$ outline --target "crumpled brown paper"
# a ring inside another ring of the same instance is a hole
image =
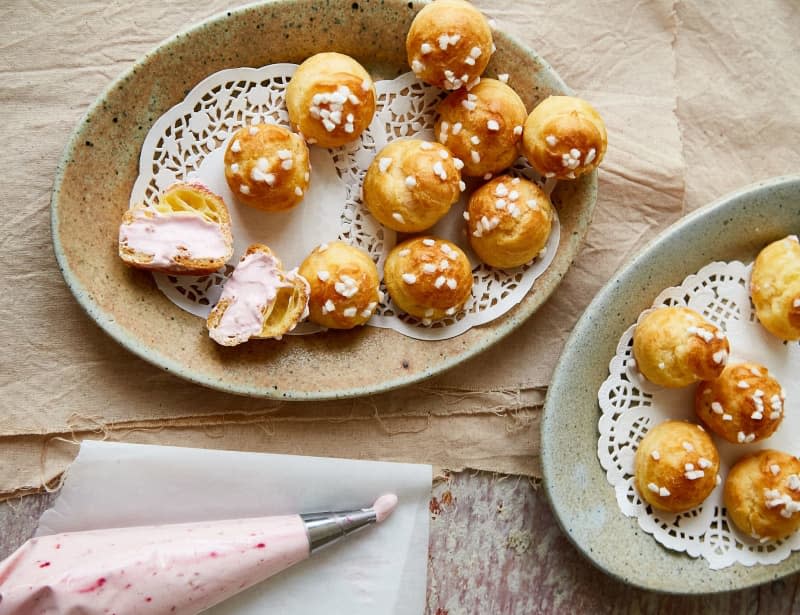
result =
[[[730,190],[767,177],[800,170],[800,48],[800,13],[790,0],[761,3],[757,11],[743,0],[696,3],[647,0],[545,2],[541,0],[476,2],[505,29],[530,45],[551,63],[577,94],[590,100],[604,116],[609,129],[609,149],[600,174],[599,198],[593,224],[582,252],[550,301],[515,334],[466,364],[425,383],[388,394],[342,402],[289,404],[235,397],[186,383],[136,358],[114,343],[81,311],[62,281],[50,245],[49,201],[56,165],[70,132],[89,105],[118,74],[172,33],[230,7],[223,1],[119,4],[96,1],[61,3],[18,0],[6,9],[0,29],[0,63],[4,122],[0,123],[3,207],[0,213],[0,269],[5,297],[0,306],[4,352],[0,361],[0,497],[53,482],[78,450],[72,442],[87,437],[220,448],[425,462],[440,468],[475,468],[536,476],[540,410],[546,387],[567,334],[594,294],[622,264],[658,232],[687,212]]]

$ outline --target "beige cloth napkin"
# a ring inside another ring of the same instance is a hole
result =
[[[58,159],[75,124],[92,101],[122,71],[172,33],[230,6],[220,0],[208,2],[142,0],[133,4],[111,4],[98,0],[58,2],[15,0],[6,9],[0,29],[2,167],[0,229],[0,263],[4,300],[0,305],[0,342],[0,497],[53,481],[78,450],[71,442],[85,437],[218,448],[423,462],[450,469],[473,468],[538,476],[538,419],[546,387],[566,336],[594,294],[621,264],[661,230],[685,213],[731,190],[763,178],[800,170],[800,48],[800,12],[793,0],[774,0],[754,6],[742,0],[697,3],[662,0],[570,0],[559,3],[531,0],[477,1],[505,29],[540,52],[577,93],[596,104],[609,128],[609,151],[600,173],[600,191],[594,221],[581,254],[550,301],[515,334],[468,363],[423,384],[384,395],[342,402],[291,404],[241,398],[206,390],[178,379],[130,355],[99,330],[74,302],[58,271],[50,246],[49,198]]]

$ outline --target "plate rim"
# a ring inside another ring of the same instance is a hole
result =
[[[800,571],[800,550],[774,565],[757,564],[748,568],[738,563],[716,572],[708,568],[711,573],[740,569],[765,571],[762,575],[750,574],[744,579],[733,579],[727,583],[712,587],[699,587],[687,584],[680,586],[665,584],[658,585],[648,582],[644,575],[634,578],[609,565],[610,559],[601,562],[596,550],[587,548],[574,534],[564,515],[562,496],[555,487],[552,478],[558,472],[548,433],[553,429],[557,393],[571,377],[570,359],[591,332],[594,315],[598,310],[613,307],[619,302],[613,298],[617,285],[622,286],[633,277],[636,269],[652,260],[652,256],[669,243],[687,227],[703,226],[705,217],[709,214],[736,208],[743,201],[755,199],[764,192],[776,188],[794,188],[800,199],[800,173],[777,176],[754,182],[726,194],[699,208],[671,224],[631,257],[620,265],[597,293],[578,320],[566,342],[553,374],[544,402],[540,436],[541,463],[546,497],[559,527],[580,554],[594,566],[615,579],[637,588],[671,595],[706,595],[749,588],[782,578]],[[594,463],[592,470],[600,476],[601,488],[613,490],[596,455],[596,437],[591,441]],[[595,432],[600,414],[595,392],[591,417]],[[791,558],[796,560],[793,570],[780,570],[779,565]],[[664,549],[670,555],[698,560],[685,554]],[[634,532],[640,531],[635,519],[626,517]],[[606,366],[611,357],[604,357]],[[650,540],[656,540],[641,530]]]
[[[580,250],[591,223],[596,208],[598,188],[598,174],[596,170],[587,175],[589,199],[579,220],[586,221],[563,243],[574,248],[563,271],[556,270],[557,277],[550,288],[538,289],[538,301],[522,305],[522,309],[499,317],[502,323],[469,348],[445,358],[425,370],[372,384],[335,390],[293,390],[247,384],[235,384],[198,374],[195,370],[148,347],[117,324],[112,314],[103,310],[94,302],[88,289],[83,286],[72,269],[63,248],[59,231],[59,202],[63,180],[71,161],[72,154],[80,145],[82,132],[109,94],[147,64],[154,55],[166,51],[183,37],[200,35],[202,30],[214,24],[254,10],[262,10],[279,5],[292,6],[296,0],[261,0],[213,14],[197,23],[188,25],[157,44],[111,81],[97,96],[74,126],[57,165],[50,200],[50,225],[52,245],[58,266],[67,286],[81,308],[103,331],[132,354],[163,370],[193,383],[223,392],[257,398],[291,401],[321,401],[353,398],[387,392],[419,382],[443,373],[476,356],[503,339],[534,314],[559,286]],[[512,34],[499,30],[495,32],[507,39],[533,62],[537,63],[559,89],[568,95],[574,94],[555,69],[532,48]],[[431,0],[414,0],[415,10],[427,4]],[[394,2],[398,7],[407,4],[402,0],[381,0]]]

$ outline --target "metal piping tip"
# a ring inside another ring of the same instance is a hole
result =
[[[301,514],[300,516],[305,525],[311,554],[323,547],[337,542],[345,536],[377,522],[377,514],[374,508],[366,508],[343,511],[333,511]]]

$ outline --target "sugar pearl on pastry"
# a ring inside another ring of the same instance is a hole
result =
[[[286,103],[291,123],[307,140],[323,147],[338,147],[358,139],[371,122],[374,114],[377,95],[372,81],[366,70],[353,58],[336,52],[323,52],[310,57],[298,67],[286,89]]]
[[[308,187],[310,166],[308,149],[302,138],[283,127],[272,124],[259,124],[239,129],[234,135],[224,154],[225,177],[229,187],[239,200],[250,206],[267,211],[282,211],[297,206]]]
[[[728,341],[720,329],[693,310],[685,307],[659,307],[641,316],[634,331],[633,353],[639,371],[649,380],[655,384],[667,387],[682,387],[703,380],[711,380],[722,374],[730,350]]]
[[[449,94],[437,107],[438,114],[434,132],[440,142],[447,146],[453,154],[464,161],[464,175],[480,177],[488,173],[497,173],[511,166],[518,156],[517,148],[521,141],[522,130],[514,130],[525,122],[526,110],[521,98],[510,87],[495,79],[482,79],[480,83],[468,92],[463,90]]]
[[[727,364],[720,377],[699,383],[695,396],[695,411],[698,417],[709,429],[729,442],[738,443],[748,443],[765,439],[775,433],[783,418],[784,404],[783,391],[779,382],[771,375],[766,367],[753,363]]]
[[[759,322],[773,335],[783,340],[800,340],[800,243],[794,234],[766,246],[759,254],[753,266],[750,283],[751,295]]]
[[[461,175],[454,159],[443,145],[414,139],[393,141],[377,155],[370,166],[364,179],[362,192],[364,204],[380,223],[394,230],[404,232],[418,232],[431,227],[443,217],[460,195]]]
[[[422,8],[413,20],[406,39],[407,62],[417,76],[427,83],[449,90],[455,90],[477,84],[492,55],[494,48],[491,29],[485,17],[468,2],[461,0],[436,0]]]
[[[469,239],[473,249],[482,261],[494,267],[509,269],[520,266],[533,260],[546,245],[552,228],[553,210],[549,198],[539,186],[525,179],[513,184],[511,176],[499,176],[476,190],[470,197],[466,219]]]
[[[379,278],[376,265],[365,251],[339,241],[327,243],[324,249],[317,248],[300,264],[299,273],[310,283],[309,312],[309,320],[326,327],[336,329],[347,329],[367,323],[379,301]]]
[[[753,538],[771,540],[783,538],[795,532],[800,526],[800,459],[781,451],[766,449],[742,458],[731,468],[726,479],[723,498],[729,518],[740,531]]]
[[[599,113],[587,102],[579,98],[567,96],[550,96],[536,106],[525,121],[522,140],[522,152],[533,168],[542,175],[559,179],[573,179],[593,170],[601,163],[607,149],[607,133],[605,125]]]
[[[398,244],[389,253],[384,268],[384,280],[392,300],[399,309],[415,317],[432,321],[451,316],[461,309],[471,294],[473,281],[471,267],[466,256],[460,248],[447,240],[431,237],[417,237]]]
[[[635,483],[640,496],[653,507],[672,512],[683,512],[699,506],[716,487],[719,468],[719,454],[710,436],[696,425],[681,421],[667,421],[650,429],[638,445],[634,462]]]

